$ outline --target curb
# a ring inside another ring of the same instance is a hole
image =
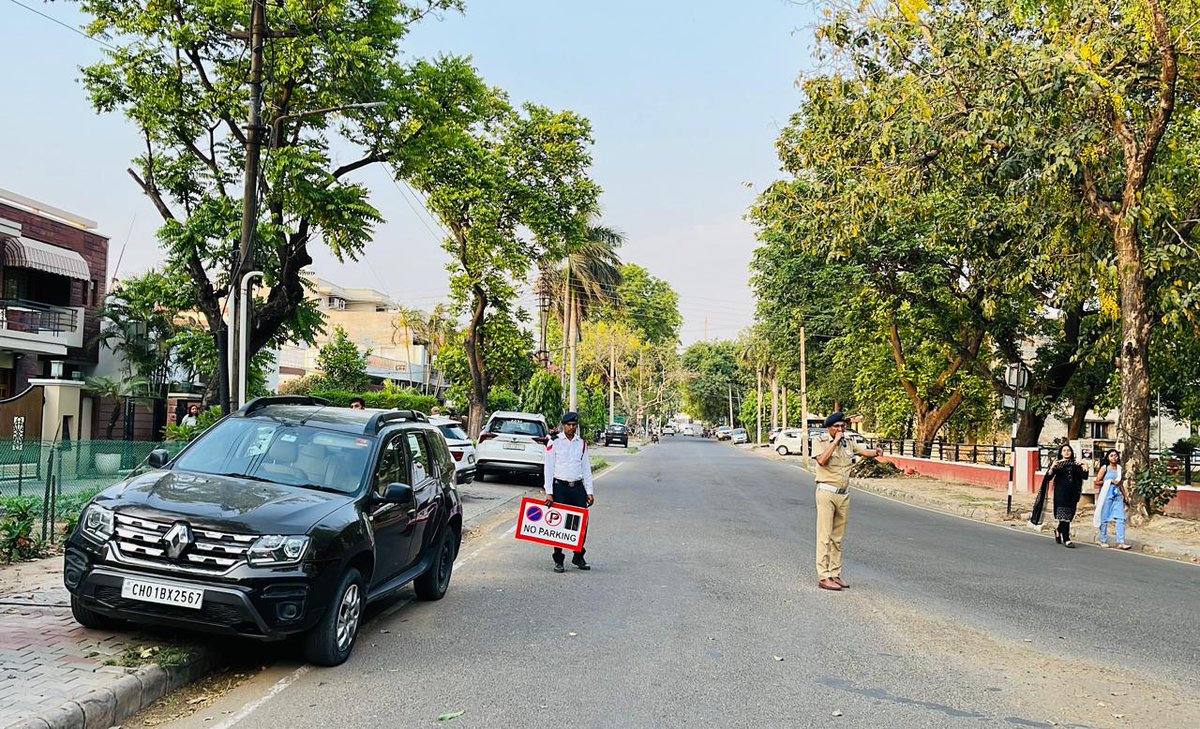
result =
[[[119,679],[109,687],[94,690],[76,699],[66,701],[58,707],[35,716],[27,717],[9,725],[7,729],[107,729],[149,706],[162,696],[194,681],[211,671],[222,662],[219,652],[213,649],[200,648],[193,651],[187,662],[174,666],[164,667],[156,664],[143,666],[134,672]]]
[[[9,725],[4,729],[109,729],[154,703],[161,697],[193,682],[224,665],[223,654],[217,649],[201,646],[192,650],[187,660],[181,664],[165,667],[154,664],[144,666],[120,678],[108,687],[94,690],[76,699],[68,700],[56,708],[23,718]],[[463,523],[464,535],[493,519],[496,515],[527,494],[528,489],[522,489]]]
[[[979,522],[1020,530],[1027,521],[1021,517],[1008,521],[987,518],[993,514],[991,509],[950,504],[940,500],[924,497],[909,491],[882,487],[872,483],[871,479],[854,478],[851,485],[859,490],[901,502],[910,502],[935,511],[965,518]],[[1144,555],[1192,564],[1200,563],[1200,552],[1178,551],[1143,543],[1136,547],[1133,551]],[[762,452],[761,455],[769,460],[778,461],[770,453]],[[796,468],[811,473],[800,464],[795,464]],[[1082,545],[1089,542],[1077,542]]]

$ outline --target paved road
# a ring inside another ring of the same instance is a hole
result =
[[[1198,641],[1191,616],[1200,600],[1200,571],[1187,565],[1094,549],[1065,550],[1043,536],[979,524],[858,493],[854,493],[845,574],[853,589],[837,594],[816,590],[813,562],[814,512],[811,479],[799,470],[714,441],[675,437],[628,459],[599,480],[589,539],[590,573],[552,574],[548,549],[513,540],[507,521],[464,551],[447,597],[439,603],[397,602],[367,626],[349,663],[337,669],[299,669],[285,660],[182,726],[227,727],[421,726],[438,724],[438,715],[463,711],[452,723],[462,727],[809,726],[931,727],[973,725],[1200,726]]]

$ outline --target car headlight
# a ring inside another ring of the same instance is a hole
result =
[[[309,544],[310,537],[304,536],[267,535],[257,539],[247,552],[247,559],[250,564],[256,566],[270,566],[290,564],[298,562],[303,558]]]
[[[84,534],[91,538],[100,542],[105,542],[112,536],[114,525],[113,511],[107,508],[92,503],[86,510],[80,522],[80,527]]]

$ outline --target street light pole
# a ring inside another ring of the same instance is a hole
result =
[[[242,225],[236,262],[229,280],[229,292],[227,298],[229,314],[229,333],[227,346],[230,347],[225,382],[221,384],[222,409],[227,413],[232,411],[231,404],[237,397],[235,388],[240,379],[238,369],[242,358],[238,348],[240,343],[239,320],[236,301],[241,275],[253,255],[253,239],[257,223],[257,190],[261,143],[260,134],[262,127],[261,113],[264,39],[266,30],[266,13],[265,0],[251,0],[251,21],[249,47],[251,57],[249,82],[250,92],[248,122],[246,129],[246,155],[244,167]]]
[[[802,434],[801,445],[803,464],[807,468],[809,464],[809,459],[811,455],[807,421],[808,417],[806,364],[806,350],[805,327],[801,324],[800,331],[800,367],[801,397],[801,421],[800,426]]]

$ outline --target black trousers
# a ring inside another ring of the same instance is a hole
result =
[[[553,498],[556,503],[588,509],[587,498],[587,493],[582,481],[571,482],[555,479],[553,483]],[[553,551],[553,559],[556,564],[563,564],[565,560],[564,550],[556,546]],[[572,559],[576,562],[583,562],[585,551],[581,546],[580,551],[575,553]]]

